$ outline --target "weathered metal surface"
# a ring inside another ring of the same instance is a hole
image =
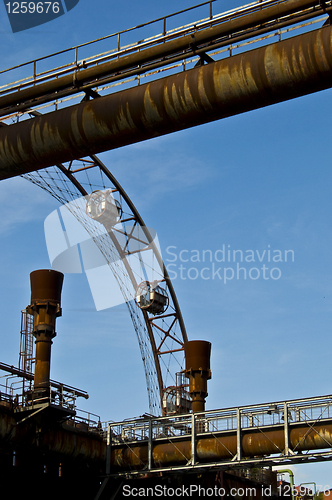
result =
[[[275,25],[270,22],[277,23],[296,12],[299,16],[309,9],[312,17],[320,15],[329,10],[329,6],[323,7],[318,0],[290,0],[270,6],[261,6],[254,12],[226,20],[214,20],[219,24],[180,37],[112,60],[95,66],[91,68],[81,70],[69,75],[54,79],[48,82],[35,85],[31,87],[0,97],[0,116],[7,113],[6,109],[10,109],[12,114],[20,103],[33,103],[36,98],[43,98],[43,102],[47,102],[47,95],[51,99],[65,96],[79,91],[87,86],[95,86],[98,79],[111,75],[118,75],[125,71],[134,70],[134,74],[141,73],[140,68],[148,63],[159,61],[161,66],[166,57],[179,54],[183,57],[194,55],[198,49],[212,42],[219,41],[237,33],[242,33],[247,30],[260,29],[268,22],[270,30]]]
[[[59,425],[40,434],[36,433],[36,426],[32,425],[34,419],[18,424],[11,410],[0,403],[0,447],[7,446],[15,448],[44,451],[48,454],[56,454],[60,461],[64,457],[75,459],[105,463],[106,457],[106,444],[98,433],[81,431],[73,425],[65,424]],[[257,457],[265,457],[271,454],[282,455],[285,447],[285,436],[283,426],[276,428],[244,431],[241,440],[241,444],[244,458]],[[230,460],[237,454],[237,440],[236,431],[205,435],[202,433],[197,436],[197,459],[201,464],[220,462]],[[319,424],[308,425],[304,424],[292,424],[289,435],[291,449],[296,453],[311,450],[329,449],[332,445],[332,424],[330,420]],[[153,456],[154,467],[166,467],[186,464],[191,459],[192,445],[190,438],[176,438],[171,437],[169,441],[165,439],[154,443],[152,452]],[[113,445],[111,462],[112,470],[127,469],[143,469],[148,462],[148,440],[138,444],[125,442],[120,445]]]
[[[50,373],[51,351],[52,339],[56,334],[55,330],[56,318],[61,315],[61,293],[64,275],[60,272],[53,270],[38,270],[30,273],[31,289],[31,304],[29,308],[33,317],[33,334],[36,340],[36,353],[34,383],[34,391],[42,390],[48,392],[50,385]]]
[[[332,28],[328,26],[313,32],[213,63],[127,90],[5,127],[0,128],[0,178],[2,179],[67,161],[90,154],[113,149],[265,106],[329,88],[332,84]]]
[[[60,306],[61,302],[61,295],[63,280],[63,274],[59,272],[52,270],[38,270],[30,273],[31,291],[31,304],[38,303],[47,303],[54,302],[55,304]]]
[[[55,453],[58,453],[64,456],[79,459],[84,459],[94,461],[104,462],[106,458],[106,444],[97,433],[95,434],[91,432],[84,432],[77,429],[70,429],[70,427],[65,425],[60,429],[55,429],[48,432],[43,435],[41,443],[42,447]]]
[[[195,340],[184,343],[185,358],[186,364],[185,374],[189,379],[189,393],[192,399],[192,412],[201,412],[205,410],[205,399],[208,395],[207,386],[207,380],[211,378],[210,362],[211,348],[211,343],[206,341]]]
[[[0,405],[0,448],[8,446],[15,448],[17,446],[21,449],[27,449],[44,451],[48,454],[57,454],[60,461],[64,457],[82,460],[104,462],[106,458],[106,444],[97,432],[84,432],[71,425],[65,424],[55,427],[45,430],[39,434],[36,432],[40,425],[33,426],[34,418],[30,419],[23,423],[18,424],[11,411]]]
[[[285,436],[283,428],[275,429],[248,431],[244,432],[241,441],[243,456],[247,458],[275,454],[281,455],[285,448]],[[215,437],[199,435],[197,441],[197,460],[201,463],[225,461],[233,459],[237,452],[237,440],[236,431],[222,434],[216,433]],[[332,423],[311,426],[303,425],[294,425],[290,431],[290,441],[291,449],[297,452],[330,448],[332,444]],[[191,459],[191,442],[188,438],[183,440],[179,439],[153,445],[153,458],[155,467],[160,467],[185,464]],[[127,446],[129,444],[117,445],[112,452],[112,465],[119,468],[141,468],[147,464],[148,444]]]

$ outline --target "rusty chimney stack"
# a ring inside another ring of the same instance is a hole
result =
[[[207,380],[211,379],[210,361],[211,347],[211,342],[196,340],[194,341],[189,341],[184,343],[185,357],[186,365],[185,374],[189,379],[189,392],[192,399],[192,412],[201,412],[205,410],[205,399],[208,395],[207,388]]]
[[[52,338],[56,337],[55,326],[57,317],[61,316],[61,293],[64,275],[58,271],[50,270],[37,270],[30,273],[31,291],[31,302],[28,308],[29,313],[33,315],[33,334],[35,338],[36,350],[35,370],[34,379],[34,393],[39,398],[48,396],[50,375],[50,366]]]

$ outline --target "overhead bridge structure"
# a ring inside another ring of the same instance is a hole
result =
[[[267,466],[286,466],[292,464],[332,459],[332,400],[330,395],[314,398],[271,403],[193,413],[181,416],[130,420],[117,423],[113,422],[108,425],[108,450],[107,474],[119,476],[131,475],[136,476],[148,473],[157,473],[168,470],[177,471],[204,470],[216,468]]]
[[[241,9],[217,16],[210,15],[207,19],[176,30],[166,31],[151,39],[79,62],[75,50],[75,63],[41,73],[37,71],[39,61],[32,61],[33,77],[3,87],[0,93],[0,114],[4,117],[30,113],[38,106],[56,100],[56,108],[60,107],[60,101],[83,92],[85,97],[83,102],[37,116],[0,128],[0,179],[10,177],[141,141],[322,90],[331,87],[332,55],[332,28],[330,24],[331,2],[319,0],[270,0],[263,2],[257,2]],[[118,92],[101,95],[98,89],[116,82],[125,81],[134,77],[139,79],[140,85]],[[186,70],[157,79],[158,71],[179,67]],[[243,46],[250,47],[249,41],[255,41],[263,46],[243,52]],[[143,77],[153,73],[155,77],[148,83],[142,84]],[[288,38],[294,27],[300,27],[298,36]],[[225,54],[225,48],[232,56],[214,60]],[[311,30],[314,21],[318,21],[319,29]],[[278,41],[266,44],[266,40],[273,41],[273,36],[278,36]],[[238,45],[242,46],[241,53],[235,53]]]

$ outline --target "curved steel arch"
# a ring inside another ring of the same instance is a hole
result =
[[[44,189],[66,206],[75,217],[85,228],[108,263],[123,295],[129,311],[136,333],[144,366],[149,402],[149,409],[152,414],[175,412],[188,411],[189,397],[182,383],[174,378],[176,372],[181,372],[183,359],[183,345],[188,339],[178,301],[170,279],[152,235],[129,197],[120,184],[97,156],[93,155],[88,158],[76,160],[67,165],[59,164],[53,167],[24,175],[23,177]],[[168,311],[156,313],[152,311],[140,309],[133,299],[132,290],[137,290],[139,283],[129,259],[141,259],[141,252],[137,251],[137,245],[152,253],[157,265],[151,272],[156,276],[156,283],[167,291],[169,303]],[[100,223],[100,232],[96,224],[89,224],[89,217],[82,210],[82,197],[88,198],[96,190],[110,192],[121,209],[118,224],[112,228]],[[169,396],[172,400],[171,407],[167,407]],[[182,361],[178,359],[182,353]],[[119,259],[123,265],[119,266]]]

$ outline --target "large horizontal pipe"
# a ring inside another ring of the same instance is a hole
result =
[[[263,47],[143,85],[57,111],[15,124],[0,128],[0,179],[18,175],[107,150],[113,149],[262,107],[332,87],[332,26],[327,26],[321,29]]]
[[[91,82],[95,87],[97,79],[110,75],[118,75],[127,70],[135,68],[139,73],[139,68],[148,62],[161,61],[171,55],[188,53],[189,56],[194,54],[196,48],[209,43],[236,33],[255,28],[261,28],[266,23],[290,16],[295,13],[301,13],[306,10],[316,8],[312,13],[312,17],[319,15],[330,9],[330,7],[323,8],[320,2],[316,0],[287,0],[264,8],[257,6],[257,10],[230,20],[223,19],[216,26],[208,27],[200,31],[151,47],[83,70],[77,71],[74,75],[70,74],[59,78],[55,78],[48,82],[43,83],[0,97],[0,116],[6,113],[8,107],[12,113],[15,109],[23,109],[17,107],[20,103],[31,102],[35,99],[43,97],[43,102],[47,101],[44,96],[50,95],[53,99],[55,93],[61,92],[62,97],[72,93],[71,88],[78,92]]]
[[[241,439],[242,456],[246,458],[261,457],[268,455],[282,455],[285,449],[285,435],[284,430],[281,426],[279,429],[253,430],[243,432]],[[206,438],[201,434],[197,438],[196,452],[197,460],[201,463],[213,463],[232,460],[237,453],[237,438],[236,431],[229,433],[214,433],[213,438],[210,433]],[[311,426],[296,424],[290,429],[289,438],[290,447],[295,453],[305,451],[332,448],[332,423],[321,424]],[[192,446],[191,441],[189,437],[176,439],[172,438],[168,442],[154,443],[152,453],[154,467],[160,467],[182,465],[186,464],[191,458]],[[111,463],[113,467],[121,469],[135,468],[139,469],[144,468],[148,461],[148,441],[139,445],[115,445],[113,450]]]
[[[44,451],[52,455],[56,454],[60,461],[65,458],[83,460],[93,463],[106,464],[106,443],[97,432],[88,432],[80,430],[67,423],[53,427],[44,432],[38,437],[33,424],[40,425],[33,417],[18,423],[10,409],[2,402],[0,406],[0,449],[5,447]],[[282,455],[285,449],[285,427],[281,425],[272,428],[243,430],[241,436],[241,445],[243,458],[262,457],[269,455]],[[327,449],[332,448],[332,423],[330,419],[319,423],[293,423],[289,425],[289,447],[296,453]],[[231,460],[237,454],[237,430],[228,432],[201,433],[197,435],[196,446],[196,452],[197,460],[201,463],[213,463]],[[161,467],[186,464],[190,460],[192,451],[192,445],[190,436],[176,438],[172,436],[170,440],[164,439],[159,439],[153,442],[152,453],[153,467]],[[140,443],[132,443],[112,444],[111,461],[112,470],[133,468],[142,470],[148,462],[148,454],[149,444],[147,440]]]
[[[83,460],[104,464],[106,457],[106,444],[98,433],[97,429],[93,432],[83,431],[67,423],[49,426],[49,422],[52,422],[51,416],[43,431],[39,436],[36,430],[40,428],[40,421],[34,419],[31,412],[32,418],[27,418],[27,421],[18,422],[18,418],[15,419],[12,411],[4,406],[6,403],[0,401],[0,449],[8,447],[39,451],[49,454],[57,454],[60,460],[64,458]]]

